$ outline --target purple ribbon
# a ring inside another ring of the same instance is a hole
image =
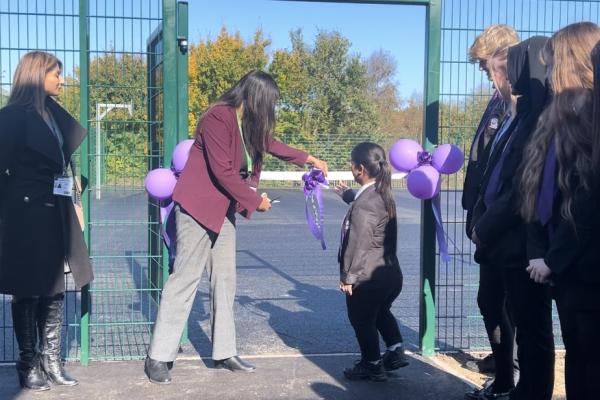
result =
[[[324,227],[323,204],[321,188],[323,186],[327,187],[328,183],[322,171],[316,168],[312,168],[310,171],[305,173],[302,177],[304,184],[303,190],[305,197],[305,213],[309,229],[315,238],[321,242],[322,250],[326,249],[324,238]]]
[[[447,263],[451,260],[448,254],[448,247],[446,239],[446,234],[443,225],[441,210],[441,203],[438,189],[438,194],[436,194],[432,200],[431,204],[436,226],[436,238],[437,240],[441,258],[443,262]],[[432,153],[425,151],[417,153],[418,166],[428,165],[432,165]]]
[[[553,201],[557,191],[555,183],[556,175],[556,148],[553,139],[549,146],[544,166],[542,180],[539,191],[537,201],[537,214],[542,225],[544,226],[551,220],[553,209]]]
[[[168,199],[168,203],[160,203],[160,211],[161,233],[163,240],[168,250],[169,258],[169,265],[172,266],[176,255],[176,234],[175,213],[173,212],[174,202]]]
[[[450,258],[448,252],[448,247],[446,239],[446,235],[443,226],[441,210],[441,205],[440,196],[438,193],[432,200],[432,209],[434,217],[436,224],[436,236],[441,257],[442,261],[446,263],[450,262]]]
[[[427,151],[422,151],[417,153],[418,166],[429,165],[431,165],[432,161],[432,153],[431,153]]]

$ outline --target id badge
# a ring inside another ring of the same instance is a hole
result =
[[[71,176],[63,175],[56,175],[54,178],[54,185],[53,194],[55,195],[71,197],[73,192],[73,179]]]

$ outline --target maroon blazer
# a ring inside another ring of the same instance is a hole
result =
[[[218,234],[222,226],[231,200],[237,201],[237,210],[247,218],[256,210],[262,200],[259,194],[250,187],[258,187],[260,177],[261,165],[254,165],[252,174],[247,183],[240,175],[243,147],[236,117],[235,108],[225,105],[216,105],[207,111],[200,121],[196,130],[195,142],[190,151],[187,163],[179,178],[172,199],[177,203],[200,224]],[[279,159],[302,166],[306,163],[308,157],[307,153],[288,146],[268,136],[266,151]]]

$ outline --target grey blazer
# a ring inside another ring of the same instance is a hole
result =
[[[338,254],[338,261],[340,265],[340,281],[354,285],[385,286],[394,285],[403,280],[396,252],[397,246],[397,229],[396,218],[390,219],[386,211],[384,201],[380,194],[375,191],[375,186],[370,186],[351,205],[345,217],[342,225],[341,242]]]

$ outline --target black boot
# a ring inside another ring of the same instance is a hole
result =
[[[40,342],[41,364],[43,370],[47,375],[50,382],[56,385],[71,386],[77,385],[78,381],[68,375],[65,370],[61,362],[61,336],[64,311],[64,294],[52,297],[42,297],[39,301],[38,330],[39,328]]]
[[[35,391],[44,391],[50,389],[47,379],[40,366],[40,359],[36,349],[37,336],[36,321],[38,303],[36,298],[27,298],[18,300],[13,298],[12,307],[12,315],[14,332],[18,343],[19,351],[19,360],[16,365],[20,386],[23,388]]]

